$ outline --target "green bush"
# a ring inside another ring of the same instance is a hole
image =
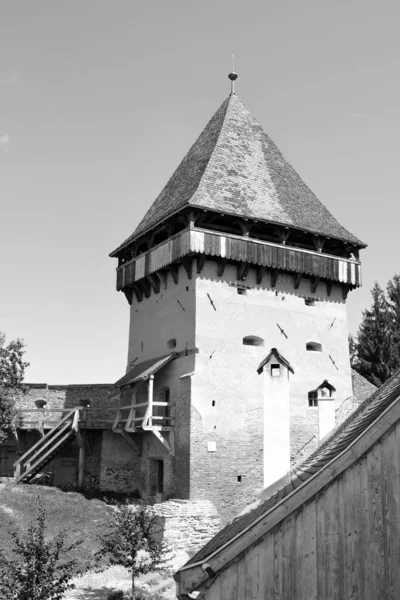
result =
[[[65,592],[75,587],[70,582],[73,575],[77,573],[75,560],[67,556],[83,542],[79,541],[69,545],[66,542],[66,533],[62,530],[52,541],[46,541],[45,537],[46,521],[45,509],[39,503],[39,498],[37,504],[38,516],[30,525],[25,538],[21,538],[17,533],[13,532],[9,534],[13,542],[12,552],[14,556],[10,561],[0,549],[0,596],[2,600],[62,600]]]

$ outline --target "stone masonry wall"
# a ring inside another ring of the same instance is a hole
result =
[[[19,396],[17,406],[22,412],[23,421],[26,423],[37,419],[37,412],[23,412],[37,409],[35,401],[41,399],[46,401],[45,409],[49,410],[62,409],[71,409],[75,407],[82,406],[86,401],[90,401],[90,407],[87,412],[88,419],[93,418],[98,422],[103,421],[111,421],[115,415],[115,409],[118,405],[118,389],[111,384],[51,385],[44,383],[34,384],[28,383],[24,384],[27,392]],[[62,413],[54,412],[56,413],[45,413],[45,427],[50,428],[60,420]]]
[[[163,530],[163,537],[171,546],[175,553],[186,552],[191,556],[209,541],[222,528],[222,522],[217,510],[210,501],[204,500],[193,501],[183,500],[171,500],[154,506],[156,514],[160,517]]]
[[[251,503],[263,487],[263,417],[262,408],[240,413],[241,425],[232,437],[227,437],[218,433],[218,429],[210,432],[205,429],[199,413],[192,407],[191,418],[191,451],[190,464],[191,468],[190,489],[190,500],[200,500],[206,498],[211,501],[221,516],[224,523],[236,516],[247,504]],[[209,451],[209,442],[215,443],[215,451]]]

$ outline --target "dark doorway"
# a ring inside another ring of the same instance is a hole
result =
[[[158,494],[162,494],[164,491],[164,464],[163,460],[155,459],[150,459],[150,495],[154,496]]]

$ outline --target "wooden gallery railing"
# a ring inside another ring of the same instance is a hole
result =
[[[262,269],[290,272],[310,277],[316,280],[323,279],[327,281],[340,283],[349,288],[361,286],[361,265],[358,260],[348,259],[315,251],[250,238],[231,234],[226,234],[198,228],[188,228],[141,255],[123,264],[117,268],[117,290],[124,290],[135,287],[135,283],[167,267],[189,255],[204,255],[235,262],[253,265],[262,276]]]

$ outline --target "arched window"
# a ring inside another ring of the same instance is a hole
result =
[[[307,351],[322,352],[322,346],[320,343],[316,342],[308,342],[306,345],[306,349]]]
[[[168,349],[172,349],[176,347],[176,338],[170,338],[172,339],[168,340],[167,345]]]
[[[252,335],[248,336],[245,336],[242,341],[243,345],[254,346],[264,346],[264,340],[257,336]]]

